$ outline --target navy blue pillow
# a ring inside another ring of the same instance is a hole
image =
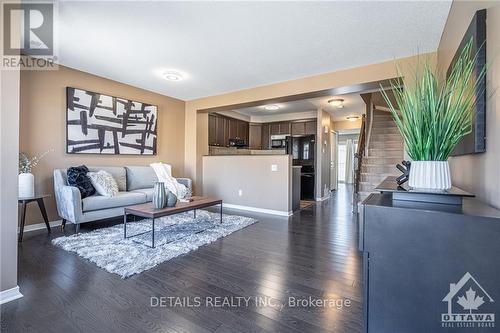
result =
[[[89,177],[87,177],[87,173],[89,172],[88,168],[84,165],[76,167],[70,167],[67,172],[68,185],[73,186],[78,188],[81,194],[82,199],[89,196],[93,195],[96,191]]]

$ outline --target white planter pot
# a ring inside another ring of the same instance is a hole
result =
[[[409,186],[414,189],[437,191],[442,191],[451,189],[451,176],[448,161],[411,161],[411,164],[409,178]]]
[[[34,178],[33,174],[29,173],[22,173],[18,175],[18,196],[22,198],[31,197],[35,196],[34,195]]]

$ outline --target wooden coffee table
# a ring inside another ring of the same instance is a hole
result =
[[[194,211],[194,218],[196,218],[196,210],[199,209],[217,205],[220,205],[220,223],[222,223],[222,209],[223,204],[221,199],[206,197],[195,196],[191,202],[177,202],[176,206],[172,207],[167,207],[160,209],[155,209],[155,208],[152,202],[135,205],[124,208],[124,237],[125,239],[137,236],[150,232],[150,231],[129,236],[127,236],[127,215],[139,216],[140,217],[152,219],[152,228],[151,232],[152,236],[151,247],[155,248],[155,219],[189,211]]]

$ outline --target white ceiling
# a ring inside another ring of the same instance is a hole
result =
[[[275,111],[270,111],[265,109],[265,105],[243,108],[235,110],[233,111],[252,117],[267,117],[279,115],[292,115],[295,113],[310,111],[315,111],[319,108],[321,108],[325,111],[329,112],[334,122],[335,121],[340,121],[347,120],[346,117],[356,115],[360,116],[361,114],[365,113],[365,104],[359,94],[345,94],[345,95],[321,97],[321,98],[308,99],[282,103],[274,103],[280,107],[280,109]],[[344,108],[339,109],[328,104],[328,100],[335,98],[340,98],[344,99]]]
[[[58,37],[60,64],[170,96],[188,100],[364,65],[436,50],[452,0],[441,1],[368,1],[308,2],[129,2],[60,1],[56,30]],[[186,79],[180,82],[170,82],[163,79],[161,74],[170,68],[185,73]]]

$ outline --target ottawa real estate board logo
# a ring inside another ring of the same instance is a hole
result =
[[[450,289],[448,293],[442,301],[447,303],[448,312],[441,314],[441,326],[447,328],[490,328],[495,327],[495,314],[491,310],[494,300],[471,274],[468,272],[456,283],[450,283]]]

